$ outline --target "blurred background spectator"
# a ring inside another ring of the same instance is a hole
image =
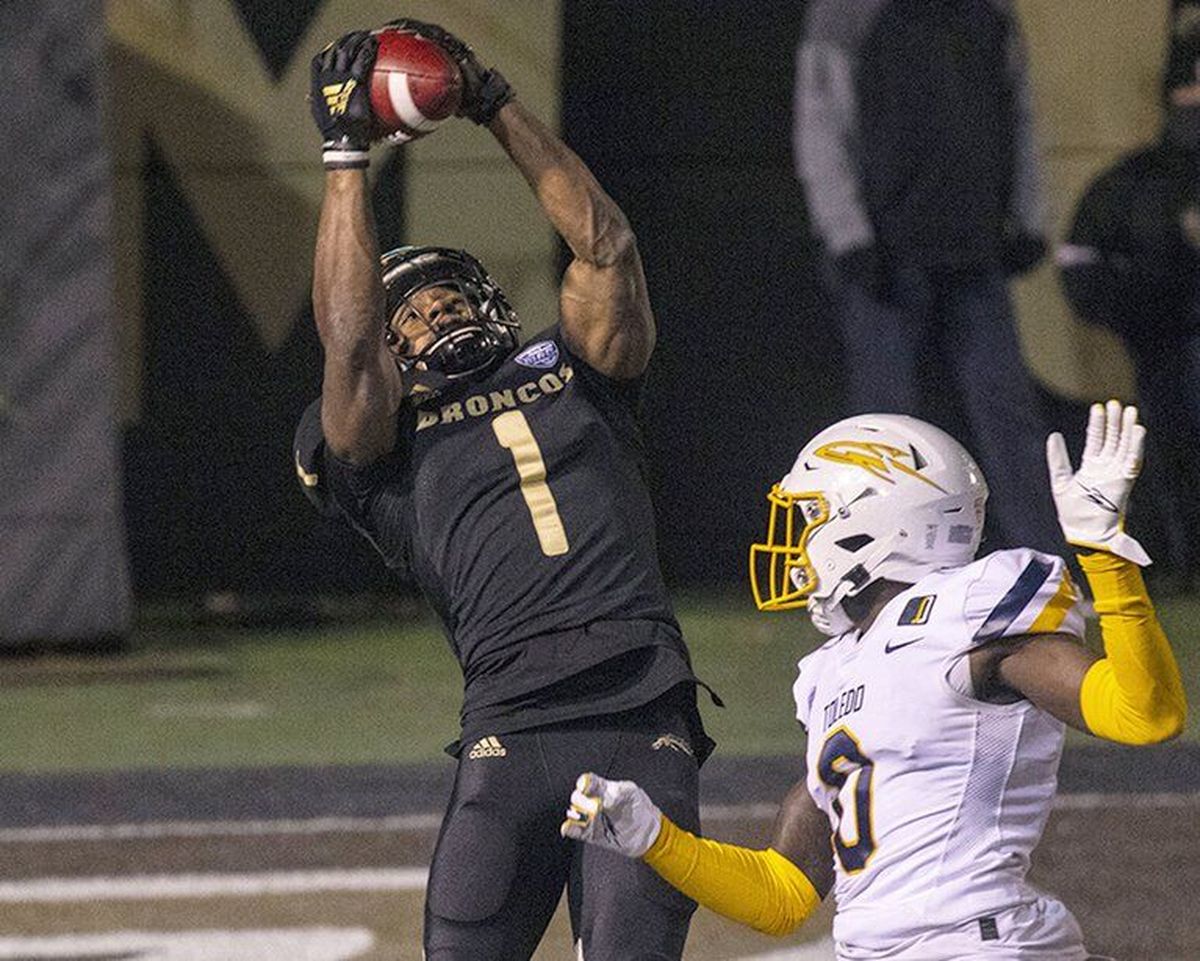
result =
[[[1160,536],[1167,547],[1163,565],[1172,572],[1175,588],[1187,587],[1197,571],[1200,508],[1194,495],[1200,476],[1196,455],[1200,448],[1200,4],[1182,3],[1175,10],[1170,50],[1164,77],[1164,121],[1159,141],[1124,155],[1091,182],[1079,203],[1066,241],[1056,253],[1064,291],[1080,319],[1115,332],[1127,347],[1135,373],[1137,398],[1150,431],[1147,480],[1160,503]]]
[[[969,426],[971,448],[992,485],[989,513],[993,547],[1025,545],[1057,553],[1063,549],[1052,515],[1042,450],[1046,431],[1039,401],[1021,353],[1007,280],[1036,266],[1045,254],[1043,205],[1024,43],[1012,4],[997,0],[814,0],[808,7],[806,30],[799,50],[795,102],[795,157],[815,229],[823,244],[847,362],[848,413],[887,411],[914,414],[960,434],[950,412],[956,400]]]

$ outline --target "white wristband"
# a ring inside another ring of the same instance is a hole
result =
[[[369,152],[364,149],[350,149],[339,145],[324,149],[322,153],[323,164],[326,169],[361,169],[369,166]]]

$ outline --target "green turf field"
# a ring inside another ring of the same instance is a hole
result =
[[[34,772],[206,766],[341,764],[431,760],[455,737],[460,683],[458,669],[435,622],[423,617],[316,629],[264,630],[148,626],[138,630],[130,654],[108,657],[0,658],[0,770]],[[778,754],[795,752],[803,744],[792,714],[790,691],[795,661],[818,640],[803,613],[760,614],[741,596],[681,600],[680,614],[698,673],[723,695],[725,711],[702,705],[708,726],[724,754]],[[1200,703],[1200,597],[1160,601],[1160,615],[1178,653],[1192,705]],[[1187,738],[1200,738],[1200,710],[1192,709]]]

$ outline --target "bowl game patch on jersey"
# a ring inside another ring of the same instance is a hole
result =
[[[559,351],[557,346],[551,339],[531,344],[518,353],[514,358],[515,363],[526,367],[538,369],[551,369],[559,360]]]
[[[898,626],[919,625],[927,623],[937,595],[923,595],[910,598],[903,609],[897,622]]]

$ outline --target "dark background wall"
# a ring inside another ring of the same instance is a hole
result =
[[[140,594],[193,594],[228,590],[280,594],[388,586],[387,576],[368,549],[342,525],[319,521],[299,490],[291,464],[291,439],[301,411],[320,391],[321,354],[309,302],[296,305],[296,320],[280,350],[268,350],[229,281],[169,163],[149,139],[144,162],[145,243],[144,306],[148,322],[143,342],[142,417],[125,432],[126,508],[135,585]],[[386,248],[404,242],[403,213],[404,152],[391,152],[375,189],[380,242]]]
[[[794,50],[803,19],[803,3],[763,3],[710,3],[658,0],[654,3],[566,1],[561,90],[563,133],[623,207],[637,231],[660,331],[646,404],[646,428],[653,456],[664,566],[677,581],[735,581],[743,578],[748,544],[762,529],[767,488],[787,471],[798,449],[817,428],[840,415],[840,358],[822,295],[800,187],[793,176],[790,143]]]
[[[99,81],[104,45],[104,10],[100,0],[47,0],[38,4],[0,3],[0,88],[11,91],[0,136],[0,150],[7,158],[0,204],[0,482],[0,646],[116,637],[128,629],[131,604],[125,545],[114,399],[118,375],[113,301],[113,183],[102,123],[103,89]]]

